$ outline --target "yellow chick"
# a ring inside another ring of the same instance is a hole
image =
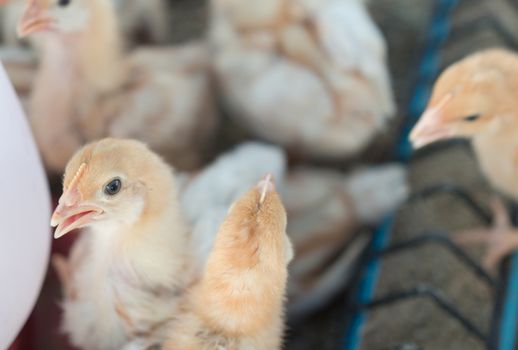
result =
[[[58,1],[28,0],[24,13],[18,24],[18,32],[23,36],[38,32],[35,38],[41,48],[41,64],[35,80],[28,113],[37,143],[49,172],[61,172],[72,155],[85,142],[108,136],[134,138],[143,141],[179,168],[196,168],[201,161],[201,152],[214,134],[217,121],[209,82],[207,53],[203,44],[193,44],[175,48],[140,49],[127,56],[121,52],[122,41],[119,34],[113,2],[103,0],[62,0]]]
[[[484,175],[497,190],[513,199],[518,201],[518,177],[516,176],[518,167],[518,106],[514,92],[518,87],[518,81],[515,77],[518,73],[518,55],[502,49],[492,49],[473,54],[454,64],[444,71],[436,82],[428,105],[420,120],[412,131],[410,137],[415,147],[419,148],[436,141],[453,138],[466,138],[471,140],[478,161]],[[494,213],[494,227],[490,229],[482,229],[460,235],[458,239],[465,242],[486,242],[490,246],[483,265],[490,268],[495,266],[501,258],[518,248],[518,234],[512,227],[505,207],[501,201],[493,201],[492,206]]]
[[[286,234],[286,211],[268,175],[264,180],[234,203],[218,232],[201,279],[188,293],[185,312],[178,316],[178,320],[174,322],[168,339],[162,348],[166,350],[197,350],[224,349],[243,350],[247,349],[262,350],[281,349],[283,332],[283,305],[288,274],[287,266],[293,255],[291,244]]]
[[[56,226],[55,239],[76,229],[83,228],[81,235],[74,245],[69,258],[55,257],[54,262],[63,283],[65,298],[62,304],[64,312],[62,327],[69,337],[72,344],[81,349],[120,349],[135,338],[154,338],[160,328],[179,312],[180,298],[191,278],[188,268],[188,231],[179,206],[174,178],[171,168],[143,144],[134,140],[105,139],[85,146],[75,154],[66,167],[63,185],[63,193],[52,217],[52,226]]]

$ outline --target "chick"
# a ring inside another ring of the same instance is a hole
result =
[[[170,167],[140,142],[120,139],[106,139],[86,145],[77,152],[67,165],[63,183],[63,193],[52,217],[52,226],[57,226],[54,235],[56,239],[78,228],[85,229],[74,245],[69,258],[55,257],[54,264],[63,283],[64,291],[62,330],[67,333],[72,344],[81,349],[119,349],[136,338],[154,338],[162,326],[178,313],[181,295],[192,278],[188,272],[189,256],[187,252],[188,240],[188,229],[180,209],[174,177]]]
[[[36,76],[28,114],[48,172],[61,172],[70,156],[85,142],[108,136],[134,138],[143,141],[179,168],[196,168],[202,160],[201,152],[214,134],[217,121],[209,82],[207,53],[203,44],[194,43],[175,48],[140,49],[129,55],[124,55],[121,50],[121,41],[112,2],[101,0],[71,0],[63,1],[29,0],[24,14],[19,23],[18,30],[21,35],[42,32],[35,38],[41,48],[41,65]]]
[[[518,111],[514,92],[518,87],[518,81],[514,78],[518,72],[518,55],[502,49],[490,49],[469,56],[451,66],[442,73],[435,85],[426,110],[418,123],[411,132],[410,138],[416,148],[441,140],[453,138],[466,138],[471,140],[478,161],[482,171],[492,185],[500,192],[518,201],[518,179],[516,175],[518,167]],[[518,248],[518,233],[512,228],[504,204],[496,200],[492,203],[495,225],[490,229],[482,229],[459,236],[459,241],[488,242],[488,251],[483,264],[489,268],[494,267],[501,258]]]
[[[288,315],[293,318],[299,318],[317,310],[343,289],[350,282],[359,257],[368,244],[369,235],[357,234],[362,227],[375,225],[385,216],[396,209],[407,197],[409,192],[405,170],[402,165],[391,164],[363,169],[358,169],[352,173],[344,174],[334,170],[305,167],[292,169],[285,178],[281,194],[288,212],[289,223],[288,232],[297,254],[290,268]]]
[[[288,273],[287,266],[293,255],[291,245],[286,233],[286,212],[270,178],[266,178],[232,205],[226,218],[220,228],[200,281],[189,293],[186,311],[178,317],[178,321],[173,324],[169,338],[162,347],[166,350],[253,349],[273,350],[281,348],[283,331],[283,305]]]
[[[190,251],[195,255],[196,271],[202,271],[213,245],[214,233],[222,223],[229,206],[243,194],[266,172],[273,173],[278,190],[287,210],[289,223],[287,231],[297,253],[290,267],[288,315],[298,317],[313,312],[324,304],[349,282],[355,261],[367,242],[367,237],[354,235],[360,227],[376,223],[387,213],[395,209],[408,195],[405,170],[399,165],[372,167],[346,174],[331,169],[303,168],[287,169],[285,153],[280,147],[248,141],[218,157],[214,162],[185,181],[181,195],[181,202],[188,221],[193,227]]]
[[[181,191],[181,204],[187,219],[192,227],[192,235],[190,251],[197,257],[194,262],[197,266],[196,271],[201,272],[205,266],[207,257],[212,249],[215,235],[227,214],[228,208],[251,188],[254,184],[258,182],[265,173],[271,173],[278,186],[282,188],[284,175],[286,168],[286,160],[283,150],[275,146],[261,144],[254,142],[249,142],[240,145],[233,149],[219,156],[214,162],[198,172],[189,176]]]
[[[213,62],[224,102],[233,116],[262,138],[280,144],[299,154],[327,158],[342,158],[361,150],[383,128],[395,109],[386,62],[386,46],[381,34],[369,16],[364,0],[268,0],[259,2],[252,0],[212,0],[210,39],[213,51]]]
[[[127,41],[131,44],[139,40],[138,36],[144,34],[149,41],[158,43],[167,41],[169,29],[167,22],[167,5],[165,0],[113,0],[118,16],[120,29]],[[13,46],[19,46],[21,42],[16,33],[16,23],[24,10],[26,0],[1,0],[0,5],[6,5],[1,9],[2,31],[2,41],[6,44]]]

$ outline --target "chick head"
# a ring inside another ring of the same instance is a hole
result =
[[[287,215],[281,199],[275,188],[272,175],[268,174],[252,189],[232,204],[229,210],[221,229],[225,232],[222,236],[228,238],[226,235],[233,235],[232,243],[237,250],[235,251],[245,251],[248,249],[242,247],[253,245],[259,241],[263,242],[257,252],[270,257],[266,261],[274,262],[274,266],[282,266],[283,264],[276,263],[279,258],[287,264],[293,259],[293,252],[291,243],[286,233],[287,219]],[[254,254],[246,254],[240,258],[249,262],[244,264],[246,267],[250,261],[254,259]],[[247,231],[249,235],[244,234]]]
[[[441,75],[435,85],[427,107],[417,124],[411,132],[410,138],[416,149],[439,140],[454,138],[472,138],[485,133],[493,131],[502,125],[503,117],[507,115],[513,101],[509,92],[508,79],[508,69],[516,58],[514,54],[500,49],[493,49],[471,55],[447,68]]]
[[[52,226],[57,226],[54,236],[58,238],[75,229],[90,226],[100,229],[114,231],[134,224],[160,213],[170,204],[171,194],[174,189],[173,177],[170,167],[163,162],[161,158],[151,151],[143,143],[133,140],[108,138],[86,145],[73,156],[66,167],[63,184],[63,193],[50,221]]]
[[[28,0],[23,14],[18,23],[17,31],[20,37],[24,37],[32,33],[52,31],[57,31],[65,33],[72,33],[79,32],[85,28],[88,22],[90,14],[88,2],[93,0]]]

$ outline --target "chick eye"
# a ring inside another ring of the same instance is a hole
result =
[[[112,180],[107,184],[105,186],[104,191],[106,195],[112,196],[116,194],[120,191],[121,187],[121,180],[117,178]]]
[[[471,122],[475,121],[479,119],[481,115],[479,114],[472,114],[474,115],[470,115],[463,118],[465,120],[463,121]]]
[[[62,7],[64,7],[70,4],[71,0],[58,0],[58,5]]]

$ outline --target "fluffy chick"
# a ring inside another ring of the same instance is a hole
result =
[[[182,189],[181,196],[182,207],[188,221],[192,226],[192,235],[190,251],[197,257],[194,263],[198,266],[197,271],[202,271],[205,266],[207,258],[213,246],[215,234],[227,215],[228,208],[244,194],[267,173],[271,173],[277,184],[277,187],[282,188],[286,164],[284,152],[279,147],[253,142],[247,142],[221,155],[212,163],[199,172],[192,174]]]
[[[373,224],[394,209],[407,197],[408,190],[404,168],[397,165],[373,167],[347,174],[329,169],[305,168],[287,169],[285,153],[280,147],[248,141],[220,156],[211,164],[185,181],[181,195],[182,205],[188,221],[193,226],[192,245],[190,249],[197,257],[194,262],[198,266],[196,270],[201,271],[213,246],[214,234],[223,221],[229,206],[250,188],[266,172],[272,172],[287,211],[289,224],[287,231],[297,253],[290,267],[288,315],[297,317],[313,312],[324,304],[347,284],[357,258],[367,242],[366,237],[354,235],[361,226]]]
[[[178,317],[178,321],[174,324],[169,338],[164,345],[164,350],[200,350],[231,349],[235,350],[256,349],[272,350],[281,348],[283,331],[283,305],[288,273],[287,266],[293,255],[291,245],[286,233],[286,212],[272,182],[268,177],[233,204],[217,235],[200,282],[189,293],[187,311]]]
[[[181,213],[173,174],[169,166],[143,144],[137,141],[117,139],[105,139],[87,145],[77,152],[68,164],[64,175],[63,192],[52,218],[52,225],[57,226],[54,235],[58,238],[78,228],[85,229],[74,245],[68,260],[58,256],[53,260],[64,285],[63,317],[62,328],[68,335],[72,344],[81,349],[119,349],[133,339],[138,337],[153,338],[160,327],[178,312],[179,298],[190,278],[187,269],[189,259],[187,254],[188,230]]]
[[[513,199],[518,201],[518,179],[516,175],[518,167],[518,107],[514,93],[518,87],[518,81],[515,77],[518,73],[518,55],[502,49],[492,49],[473,54],[454,64],[445,70],[436,82],[426,110],[412,132],[410,137],[415,147],[421,147],[440,140],[454,138],[466,138],[471,140],[478,161],[484,175],[497,190]],[[501,258],[518,248],[518,234],[511,226],[505,207],[501,202],[493,202],[492,207],[495,214],[495,226],[491,229],[484,229],[466,233],[459,237],[459,241],[480,242],[488,242],[489,248],[484,263],[489,268],[495,266]]]
[[[212,0],[210,38],[213,50],[213,61],[223,97],[231,114],[261,137],[289,148],[298,154],[329,158],[342,158],[361,150],[384,126],[395,110],[386,61],[386,46],[381,34],[370,17],[363,0],[269,0],[258,2],[251,0]]]
[[[37,142],[49,172],[61,172],[69,158],[85,142],[108,136],[134,138],[143,141],[179,168],[193,168],[198,166],[201,160],[201,150],[206,146],[214,132],[217,121],[209,82],[207,57],[204,45],[195,43],[186,46],[174,48],[140,49],[129,55],[124,55],[121,50],[122,45],[112,1],[101,0],[77,0],[63,1],[29,0],[18,27],[19,34],[24,35],[40,32],[36,38],[41,49],[41,65],[35,80],[29,111],[29,116]]]

